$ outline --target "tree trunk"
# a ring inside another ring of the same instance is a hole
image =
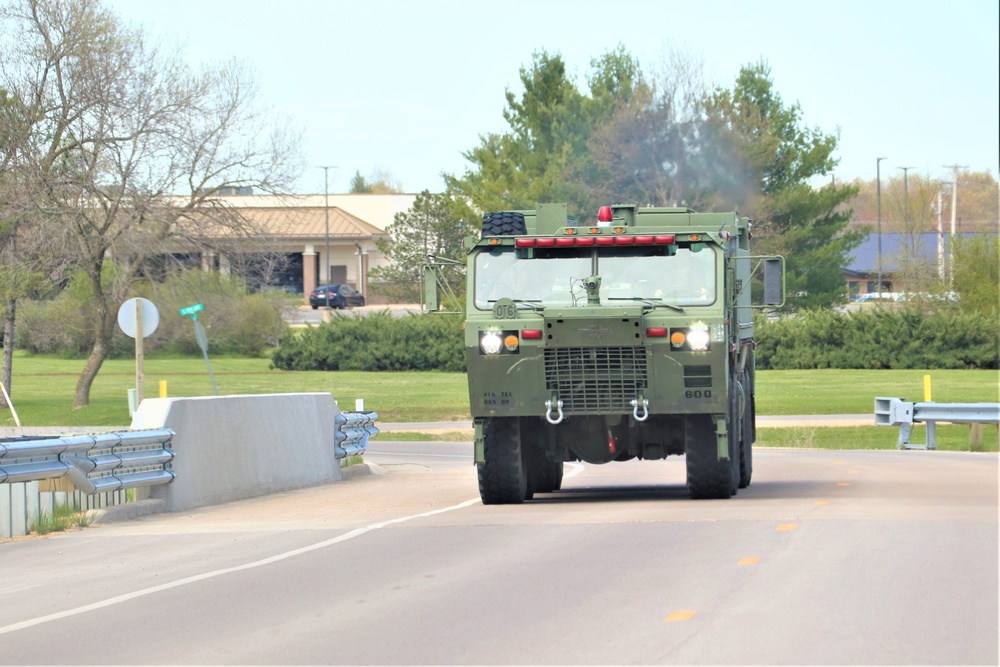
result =
[[[117,320],[116,313],[112,314],[106,303],[106,295],[100,290],[100,269],[98,264],[98,271],[90,277],[95,289],[97,307],[94,343],[91,353],[76,385],[73,410],[89,406],[89,397],[91,386],[111,348],[113,330]]]
[[[74,410],[89,406],[89,397],[91,386],[108,354],[108,348],[101,340],[96,341],[85,366],[78,380],[76,387],[73,408]]]
[[[7,301],[4,328],[2,369],[0,369],[0,381],[6,389],[8,393],[12,393],[11,387],[12,367],[12,359],[14,347],[14,342],[16,315],[16,298],[11,298]],[[0,391],[0,407],[9,407],[5,398]]]

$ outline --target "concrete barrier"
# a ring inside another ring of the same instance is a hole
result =
[[[343,475],[335,455],[334,429],[339,407],[330,393],[285,394],[153,399],[145,399],[133,416],[132,429],[170,428],[176,432],[171,445],[176,455],[172,465],[177,478],[171,484],[151,489],[150,497],[164,500],[163,511],[177,511],[340,480]]]

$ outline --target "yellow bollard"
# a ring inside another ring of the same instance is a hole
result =
[[[167,381],[160,380],[159,383],[159,398],[167,398]]]
[[[928,374],[923,376],[924,386],[924,402],[932,402],[931,380],[931,376]]]

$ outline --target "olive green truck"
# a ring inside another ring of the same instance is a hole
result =
[[[597,224],[579,226],[563,204],[545,204],[532,211],[505,211],[485,214],[481,237],[466,239],[467,269],[465,348],[480,494],[484,504],[518,503],[561,488],[564,461],[598,464],[634,459],[655,460],[684,453],[688,491],[692,498],[728,498],[751,483],[755,428],[755,380],[753,306],[780,306],[784,298],[783,258],[751,256],[751,221],[734,213],[697,213],[689,209],[622,205],[600,207]],[[756,305],[751,298],[751,276],[761,268],[762,279]],[[437,293],[429,279],[426,300],[431,311],[437,308]]]

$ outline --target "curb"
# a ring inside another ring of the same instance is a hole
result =
[[[363,477],[377,475],[383,475],[386,471],[378,465],[371,463],[362,463],[352,465],[342,469],[342,482],[359,477]]]
[[[129,520],[149,515],[163,512],[165,503],[164,499],[147,499],[104,508],[87,511],[89,515],[93,517],[93,523],[109,523]]]

